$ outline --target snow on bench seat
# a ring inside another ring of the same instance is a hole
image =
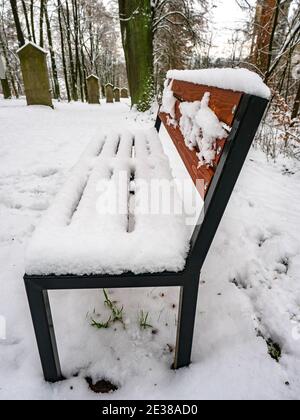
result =
[[[156,129],[143,132],[130,132],[103,134],[98,140],[92,141],[73,170],[69,178],[42,220],[29,243],[26,258],[26,274],[31,275],[67,275],[118,274],[130,271],[137,274],[146,272],[181,271],[184,267],[189,245],[189,235],[183,215],[165,214],[161,211],[156,214],[147,214],[137,211],[138,205],[146,198],[147,188],[151,180],[173,180],[168,159],[164,153]],[[102,211],[111,199],[112,188],[121,173],[126,174],[125,183],[122,187],[123,208],[122,214]],[[175,201],[180,200],[178,194],[174,192]],[[129,190],[135,190],[133,195]],[[142,180],[147,183],[138,182]]]

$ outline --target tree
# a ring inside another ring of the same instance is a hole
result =
[[[61,16],[62,12],[62,7],[61,0],[57,0],[58,21],[59,27],[60,36],[61,50],[62,63],[65,82],[67,97],[69,102],[71,101],[70,86],[69,88],[68,73],[66,59],[65,51],[65,47],[64,36],[62,18]]]
[[[8,99],[11,98],[11,92],[8,80],[6,76],[6,70],[3,59],[2,58],[0,54],[0,74],[2,89],[4,97],[4,99]]]
[[[35,30],[34,17],[34,0],[30,0],[30,21],[31,27],[32,39],[35,44],[36,42]]]
[[[294,103],[292,112],[291,119],[293,120],[298,117],[299,112],[300,104],[300,84],[298,81],[298,87],[297,92]]]
[[[44,37],[43,33],[44,19],[44,1],[46,0],[40,0],[40,9],[39,26],[39,44],[42,49],[44,46]]]
[[[25,19],[27,31],[29,41],[31,41],[32,40],[30,27],[28,13],[27,14],[27,9],[26,4],[24,0],[22,0],[22,6]]]
[[[197,2],[193,2],[178,0],[154,2],[153,15],[154,50],[155,72],[155,87],[158,94],[161,92],[167,71],[171,69],[183,69],[189,67],[193,67],[194,52],[196,48],[201,48],[204,44],[212,46],[212,36],[206,40],[206,34],[207,26],[204,17],[208,12],[208,6],[207,2],[203,0],[197,5],[197,9],[193,7]],[[208,65],[208,58],[206,64]]]
[[[68,0],[66,0],[65,3],[66,15],[65,20],[67,36],[67,41],[69,57],[69,61],[71,77],[72,94],[72,98],[74,101],[78,101],[77,80],[74,61],[72,48],[71,29],[71,21],[69,5]]]
[[[11,7],[14,19],[17,35],[18,40],[19,44],[19,47],[21,47],[25,44],[25,40],[22,29],[21,24],[19,17],[17,2],[16,0],[10,0]]]
[[[123,46],[125,55],[128,79],[129,87],[133,105],[136,105],[138,110],[143,111],[147,110],[152,102],[154,89],[153,88],[154,79],[153,78],[154,69],[153,64],[153,30],[152,26],[153,12],[151,5],[150,0],[119,0],[119,12]]]
[[[44,7],[45,18],[46,22],[47,32],[48,42],[50,53],[51,64],[53,77],[54,87],[54,98],[59,100],[60,96],[60,89],[59,85],[57,68],[54,49],[52,36],[52,32],[50,22],[48,11],[48,5],[47,0],[45,0]]]
[[[140,110],[148,109],[152,101],[154,92],[153,83],[161,85],[162,73],[165,78],[165,73],[171,66],[182,68],[186,66],[192,55],[192,49],[202,38],[204,23],[204,16],[208,11],[208,0],[119,0],[119,12],[123,45],[126,61],[128,80],[133,104]],[[197,9],[193,5],[197,5]]]
[[[276,12],[278,8],[277,0],[257,0],[256,11],[252,44],[251,60],[254,65],[264,74],[268,71],[270,63],[270,50],[272,47],[272,36],[274,33],[274,23]]]

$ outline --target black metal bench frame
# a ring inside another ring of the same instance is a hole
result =
[[[25,274],[24,280],[44,375],[46,381],[53,383],[64,379],[60,365],[48,294],[49,290],[120,288],[177,287],[181,288],[176,349],[173,368],[177,369],[188,366],[191,361],[192,348],[198,293],[201,270],[218,228],[256,133],[268,104],[267,100],[252,95],[244,94],[240,102],[229,137],[211,185],[205,199],[204,206],[199,225],[195,229],[191,241],[191,246],[184,271],[178,273],[170,272],[151,274],[136,275],[129,273],[118,275],[68,276],[31,276]],[[155,127],[159,132],[161,123],[158,116]]]

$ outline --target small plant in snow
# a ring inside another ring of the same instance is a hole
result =
[[[111,317],[104,323],[98,322],[93,319],[92,317],[91,319],[91,326],[97,329],[108,329],[111,325]]]
[[[93,318],[91,318],[91,326],[98,329],[107,329],[111,327],[114,323],[119,322],[123,325],[124,329],[125,328],[125,324],[123,318],[124,310],[123,306],[122,308],[118,308],[116,304],[110,299],[106,290],[104,288],[103,292],[105,299],[104,303],[111,312],[111,314],[109,318],[106,322],[99,322],[97,321]]]
[[[125,326],[123,318],[123,313],[124,307],[120,308],[118,308],[116,304],[113,302],[111,300],[108,295],[107,291],[104,288],[103,292],[105,297],[105,305],[111,310],[112,314],[111,321],[112,323],[119,322],[123,324],[123,326]]]
[[[142,310],[140,313],[139,322],[140,328],[143,330],[145,330],[149,328],[153,328],[154,327],[150,324],[149,323],[149,312],[146,313]]]
[[[279,363],[280,360],[282,355],[282,351],[279,345],[272,340],[273,339],[269,339],[267,340],[268,352],[272,359],[276,360]]]

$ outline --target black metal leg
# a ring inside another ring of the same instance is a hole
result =
[[[62,375],[60,365],[56,342],[54,329],[49,300],[48,293],[46,290],[42,290],[33,284],[29,280],[25,280],[25,285],[29,303],[33,323],[38,346],[41,361],[44,374],[45,380],[52,383],[60,381],[64,379]]]
[[[160,114],[158,114],[155,125],[155,128],[159,134],[160,128],[162,123],[160,118],[159,115]]]
[[[173,367],[175,369],[179,369],[190,365],[193,341],[194,329],[198,295],[199,283],[199,275],[195,278],[191,278],[189,283],[182,287],[181,288],[180,298],[179,313],[176,348],[175,359]]]

